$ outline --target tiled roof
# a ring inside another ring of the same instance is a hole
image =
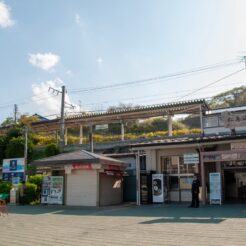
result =
[[[68,153],[64,153],[49,157],[33,161],[33,162],[29,164],[38,166],[47,165],[66,164],[81,163],[79,164],[96,163],[105,163],[113,165],[121,165],[124,163],[122,162],[117,160],[106,156],[93,153],[83,150],[78,150],[80,151],[76,151]]]
[[[211,142],[222,141],[231,140],[242,139],[246,139],[246,134],[242,134],[238,135],[221,135],[201,136],[203,135],[198,136],[178,137],[171,137],[155,140],[150,141],[146,142],[142,142],[136,143],[130,145],[132,148],[137,147],[145,147],[163,145],[176,145],[183,144],[202,143]]]
[[[98,124],[107,123],[118,120],[137,119],[143,118],[154,117],[164,115],[169,113],[173,114],[186,113],[191,113],[198,112],[200,104],[203,110],[209,110],[208,105],[204,99],[200,99],[196,100],[193,100],[162,104],[136,107],[134,108],[120,109],[112,111],[96,112],[87,112],[79,113],[75,115],[67,116],[65,118],[65,122],[66,126],[81,123],[93,123]],[[35,122],[31,124],[34,129],[40,129],[44,128],[46,131],[58,128],[59,124],[60,118],[55,119],[43,122]]]
[[[170,108],[177,109],[177,108],[191,105],[196,104],[204,104],[206,108],[207,109],[208,109],[208,105],[207,105],[205,100],[203,99],[196,99],[198,100],[193,100],[176,102],[170,103],[153,105],[145,106],[141,106],[130,108],[114,110],[114,111],[105,112],[97,113],[99,112],[92,113],[94,112],[88,113],[82,113],[75,115],[67,117],[65,118],[68,119],[81,118],[98,117],[106,115],[112,115],[122,113],[134,112],[138,112],[148,110],[168,109]]]

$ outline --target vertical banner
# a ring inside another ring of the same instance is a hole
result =
[[[222,202],[221,193],[221,174],[218,172],[214,172],[216,173],[209,173],[210,189],[210,204],[220,204],[220,206]]]
[[[164,198],[163,181],[164,181],[163,178],[163,174],[152,174],[152,189],[153,199],[153,203],[162,203],[164,202]]]

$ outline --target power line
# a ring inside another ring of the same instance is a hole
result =
[[[234,72],[222,77],[222,78],[216,80],[211,83],[207,84],[206,85],[199,88],[193,91],[192,92],[185,95],[177,99],[178,100],[180,100],[197,92],[201,90],[203,90],[203,89],[215,84],[220,82],[221,81],[233,76],[239,73],[244,70],[245,70],[245,68],[241,68],[243,69],[240,69]]]
[[[193,74],[194,73],[210,70],[227,66],[229,66],[237,64],[242,63],[242,62],[241,58],[239,61],[225,62],[215,64],[207,66],[200,67],[193,69],[175,73],[173,73],[161,76],[158,76],[150,78],[139,80],[130,81],[121,83],[105,85],[105,86],[94,87],[81,89],[70,90],[70,93],[89,92],[106,89],[126,86],[135,85],[142,83],[148,83],[146,82],[152,83],[163,80],[170,79],[178,78]]]
[[[108,103],[115,102],[120,102],[129,100],[133,100],[135,101],[139,99],[151,98],[154,97],[167,95],[182,94],[184,92],[189,92],[194,90],[192,89],[190,89],[188,90],[173,91],[162,93],[160,93],[148,95],[138,97],[134,97],[128,98],[130,97],[124,98],[118,98],[113,100],[109,100],[101,101],[95,103],[91,103],[83,104],[83,106],[91,106],[95,105]],[[231,85],[241,85],[241,83],[231,83],[229,84],[225,84],[217,86],[210,86],[213,87],[219,87]],[[207,92],[207,89],[206,91],[203,92]],[[175,96],[171,97],[174,98],[174,97]]]
[[[17,104],[20,105],[24,105],[33,103],[44,100],[55,97],[58,95],[50,95],[48,96],[39,98],[38,96],[36,100],[35,99],[31,99],[31,101],[29,97],[29,101],[24,101]],[[14,105],[12,104],[2,104],[4,105],[0,105],[0,108],[4,108],[11,107]]]
[[[222,67],[227,66],[238,64],[242,62],[242,59],[235,59],[227,61],[226,61],[207,66],[203,66],[198,68],[193,69],[184,71],[182,72],[174,73],[162,76],[158,76],[146,79],[140,80],[131,81],[117,84],[113,84],[105,86],[88,88],[77,90],[71,90],[70,93],[87,92],[104,89],[113,88],[133,85],[131,86],[137,85],[140,83],[154,82],[159,82],[160,80],[177,78],[182,76],[189,75],[190,75],[196,72],[200,72],[208,70],[210,70]],[[0,104],[0,108],[11,107],[14,105],[10,102],[18,103],[18,105],[23,105],[37,102],[38,101],[44,100],[53,96],[49,96],[41,97],[39,96],[47,93],[43,93],[36,97],[35,95],[35,100],[27,101],[25,101],[26,99],[30,100],[30,97],[25,97],[17,100],[13,100]],[[34,97],[33,95],[32,98]]]

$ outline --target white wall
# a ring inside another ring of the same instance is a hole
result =
[[[157,165],[156,156],[156,150],[146,150],[146,170],[149,171],[155,171],[157,170],[157,166],[156,163]]]

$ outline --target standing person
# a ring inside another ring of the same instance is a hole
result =
[[[198,208],[199,206],[199,192],[200,182],[198,178],[197,174],[195,174],[194,177],[192,184],[191,193],[192,191],[192,202],[190,206],[191,207],[193,207]]]
[[[23,205],[26,203],[26,185],[25,181],[22,181],[22,184],[19,191],[20,199],[20,204]]]

